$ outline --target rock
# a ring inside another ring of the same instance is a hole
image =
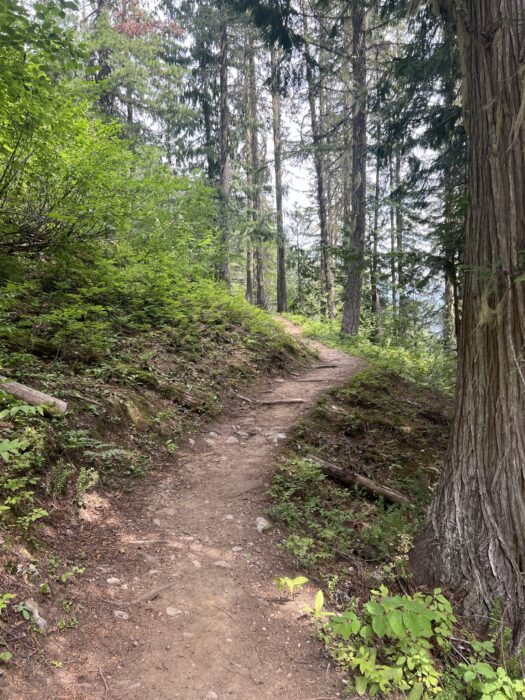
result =
[[[205,438],[204,442],[208,445],[208,446],[213,447],[215,446],[215,442],[213,439]]]
[[[195,440],[191,438],[189,439],[188,440],[189,445],[193,447],[194,445],[195,447]]]
[[[214,561],[214,566],[218,567],[219,568],[227,569],[231,568],[231,564],[230,563],[223,560],[219,560],[215,562]]]
[[[234,520],[234,516],[230,514],[229,514],[224,517],[225,520]]]
[[[158,527],[162,526],[161,525],[161,521],[157,518],[154,518],[153,520],[153,524]]]
[[[116,577],[111,577],[107,579],[107,583],[112,586],[120,585],[121,583],[120,579]]]
[[[209,434],[209,436],[212,438],[216,438],[220,436],[215,432],[211,431]]]
[[[192,560],[192,564],[196,567],[194,568],[200,569],[202,565],[201,564],[198,560]]]
[[[218,695],[213,691],[209,691],[206,696],[205,699],[206,700],[218,700]]]
[[[226,443],[227,444],[238,444],[239,442],[238,438],[235,437],[235,436],[231,436],[227,438]]]
[[[177,609],[173,607],[167,607],[166,610],[166,614],[171,617],[174,617],[180,614],[182,614],[182,611]]]
[[[239,552],[243,550],[243,547],[241,546],[234,546],[233,548],[232,546],[232,551],[235,552]]]
[[[127,620],[129,619],[129,615],[127,612],[119,610],[114,610],[113,613],[115,618],[123,620]]]
[[[262,533],[267,530],[270,526],[270,524],[268,520],[263,517],[257,517],[256,520],[256,528],[259,533]]]
[[[47,629],[48,624],[46,620],[40,615],[36,602],[32,599],[28,599],[24,602],[24,606],[30,611],[32,621],[37,627],[43,631]]]

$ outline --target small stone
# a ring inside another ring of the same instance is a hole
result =
[[[192,560],[192,564],[196,567],[194,568],[200,569],[202,565],[201,564],[198,560]]]
[[[167,607],[166,610],[166,614],[171,617],[174,617],[180,614],[182,614],[182,611],[177,609],[173,607]]]
[[[148,575],[153,576],[158,574],[160,572],[156,569],[151,569],[150,571],[149,569]]]
[[[107,583],[112,586],[120,585],[121,583],[120,579],[116,577],[111,577],[107,579]]]
[[[153,519],[153,524],[158,527],[162,526],[161,525],[161,521],[157,518]]]
[[[127,612],[119,610],[114,610],[113,614],[115,618],[123,620],[127,620],[129,619],[129,615]]]
[[[243,550],[243,547],[239,546],[234,546],[233,548],[232,546],[232,551],[235,552],[239,552]]]
[[[218,694],[213,691],[209,691],[206,696],[205,700],[218,700]]]
[[[189,445],[193,447],[195,444],[195,440],[191,438],[189,439],[188,440]]]
[[[227,569],[231,568],[231,564],[223,560],[219,560],[213,563],[215,567]]]
[[[125,583],[120,586],[120,588],[123,590],[128,590],[128,585],[129,584]]]
[[[32,621],[40,630],[45,631],[48,625],[47,621],[40,615],[36,602],[32,599],[28,599],[24,602],[24,606],[28,609],[31,614]]]
[[[209,436],[212,438],[216,438],[220,436],[215,432],[211,431],[209,434]]]
[[[224,517],[225,520],[234,520],[234,516],[230,514],[229,514]]]
[[[238,438],[235,437],[235,436],[231,436],[227,438],[226,443],[227,444],[238,444],[239,442]]]
[[[267,530],[270,526],[270,524],[268,520],[263,517],[257,517],[256,520],[256,528],[259,533],[262,533]]]

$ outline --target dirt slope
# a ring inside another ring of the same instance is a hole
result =
[[[190,700],[279,698],[327,700],[341,696],[340,678],[328,668],[302,614],[304,603],[312,600],[315,590],[309,589],[293,602],[280,600],[273,583],[275,575],[292,574],[285,556],[277,547],[271,530],[261,533],[256,530],[256,517],[265,516],[267,484],[276,447],[301,414],[328,388],[343,381],[360,369],[362,361],[312,342],[319,353],[319,364],[337,366],[320,369],[310,368],[300,375],[258,386],[249,396],[258,400],[303,399],[306,403],[264,406],[240,400],[204,433],[177,452],[173,470],[151,479],[119,501],[116,517],[111,503],[95,498],[85,516],[101,526],[90,547],[99,551],[99,561],[81,579],[77,587],[89,589],[89,609],[79,615],[80,627],[54,638],[45,646],[47,658],[61,660],[63,667],[37,666],[33,678],[22,687],[19,682],[3,689],[2,697],[47,700]],[[298,332],[291,324],[285,322],[291,333]]]

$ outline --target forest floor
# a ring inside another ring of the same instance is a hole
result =
[[[241,397],[194,439],[188,440],[174,457],[173,466],[112,501],[94,493],[87,499],[84,518],[91,524],[77,544],[92,564],[76,586],[82,599],[78,623],[74,619],[67,634],[54,636],[42,644],[47,664],[36,664],[30,678],[16,675],[0,689],[0,696],[13,700],[189,700],[282,698],[328,700],[342,696],[341,678],[322,655],[303,607],[313,602],[316,588],[306,587],[290,601],[281,597],[274,584],[275,576],[294,575],[289,556],[278,547],[279,534],[270,528],[259,533],[255,521],[269,509],[267,491],[274,468],[274,455],[292,428],[327,390],[342,383],[363,368],[365,362],[311,340],[310,344],[319,355],[314,365],[291,376],[258,383],[249,387],[249,401]],[[259,402],[300,399],[305,403],[266,404]],[[283,321],[292,334],[300,333],[290,322]]]

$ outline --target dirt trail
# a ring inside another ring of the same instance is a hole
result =
[[[5,697],[63,700],[187,700],[279,698],[325,700],[341,696],[340,678],[328,668],[302,614],[304,602],[313,600],[314,589],[305,590],[294,602],[280,600],[273,583],[275,575],[292,574],[286,557],[277,547],[278,532],[257,532],[255,518],[265,515],[267,504],[266,490],[276,447],[302,414],[329,388],[345,380],[362,367],[362,361],[312,342],[319,354],[319,363],[336,367],[306,369],[298,375],[259,386],[256,398],[263,400],[302,398],[307,403],[264,406],[242,401],[176,454],[177,468],[149,481],[130,495],[124,516],[114,531],[119,549],[110,549],[88,581],[100,597],[100,607],[89,621],[55,641],[55,657],[66,661],[61,669],[46,672],[34,680],[40,688]],[[104,504],[98,504],[98,514],[104,527],[112,521]],[[284,321],[290,333],[299,334],[295,327]]]

